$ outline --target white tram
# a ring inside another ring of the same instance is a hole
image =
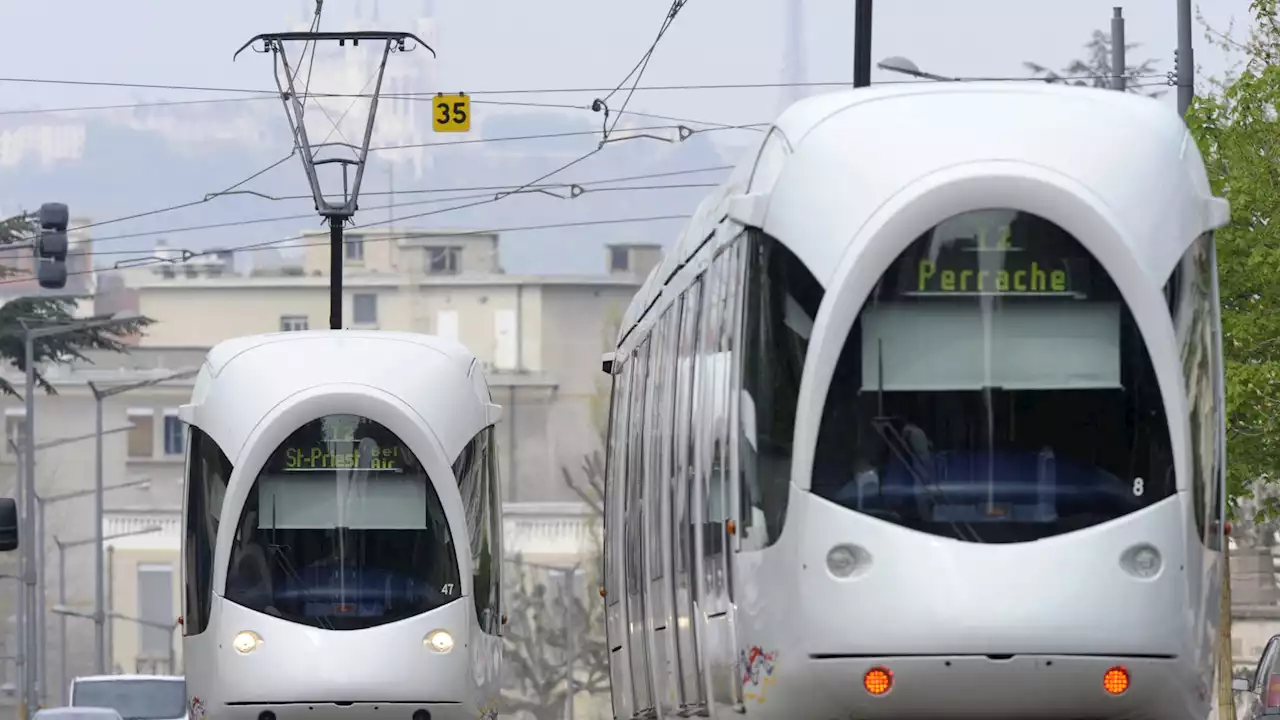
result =
[[[496,716],[503,618],[500,603],[501,516],[494,425],[501,417],[476,358],[458,343],[421,334],[345,331],[284,332],[229,340],[210,350],[182,416],[189,427],[183,549],[185,662],[190,715],[193,720],[282,720],[342,716],[437,720]]]
[[[1214,231],[1229,220],[1226,201],[1212,197],[1200,155],[1181,120],[1163,104],[1123,93],[1043,84],[938,84],[856,90],[806,99],[785,111],[751,157],[706,202],[632,303],[605,369],[614,379],[607,471],[606,596],[615,718],[748,715],[763,718],[1204,720],[1210,700],[1223,557],[1224,405]]]

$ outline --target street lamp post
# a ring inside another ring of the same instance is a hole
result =
[[[87,330],[108,327],[120,323],[136,321],[141,315],[130,310],[108,317],[96,318],[70,324],[32,327],[25,319],[19,318],[24,347],[25,385],[24,391],[25,431],[23,439],[23,511],[21,524],[25,526],[22,543],[23,571],[24,649],[22,653],[27,660],[23,681],[21,717],[27,718],[37,704],[36,689],[36,672],[31,661],[38,657],[36,637],[37,622],[34,610],[37,606],[35,574],[35,479],[34,464],[35,442],[35,340]]]
[[[180,618],[169,624],[151,621],[116,612],[112,612],[107,615],[112,619],[132,622],[141,626],[164,630],[169,633],[168,652],[168,674],[177,675],[176,664],[176,647],[175,638],[177,630],[181,626]],[[92,615],[80,612],[61,604],[53,608],[54,613],[63,617],[78,617],[92,620]]]
[[[95,424],[97,437],[95,452],[95,507],[99,520],[96,531],[97,549],[95,556],[95,667],[98,674],[106,673],[105,613],[105,567],[103,527],[104,508],[103,425],[103,405],[106,398],[136,389],[153,386],[168,381],[190,377],[199,372],[197,368],[183,370],[161,377],[142,381],[102,388],[89,381],[88,385],[95,398]]]
[[[36,566],[36,578],[38,586],[36,615],[38,619],[36,627],[38,655],[30,664],[32,668],[38,669],[38,697],[42,702],[48,694],[48,683],[44,681],[48,674],[47,649],[47,625],[45,608],[47,595],[47,555],[45,549],[46,530],[45,517],[45,505],[84,496],[93,492],[90,490],[67,493],[55,496],[43,497],[36,495],[36,554],[40,560]],[[95,437],[95,433],[59,438],[35,445],[37,451],[72,443]],[[142,485],[150,480],[141,480],[114,486],[113,489]],[[129,425],[108,430],[102,434],[112,434],[132,429],[133,425]],[[8,443],[15,454],[21,457],[22,450],[9,438]]]
[[[48,664],[47,659],[48,655],[46,617],[47,575],[46,571],[47,557],[44,550],[46,532],[45,511],[47,506],[93,494],[94,489],[74,491],[50,496],[36,496],[39,552],[38,578],[39,586],[37,615],[39,619],[38,628],[39,655],[35,666],[39,669],[41,681],[39,694],[42,702],[48,692]],[[110,486],[105,490],[116,490],[150,485],[149,477]],[[117,433],[131,428],[127,427],[108,431]],[[100,515],[98,522],[102,525],[102,519]],[[70,442],[69,438],[61,442]]]
[[[892,56],[877,63],[877,67],[886,71],[934,81],[956,81],[957,78],[942,76],[922,71],[913,61],[904,57]]]
[[[63,706],[69,701],[66,696],[67,678],[67,651],[66,616],[73,613],[66,612],[66,601],[65,551],[69,548],[100,543],[102,539],[96,537],[64,543],[55,536],[54,541],[58,551],[58,570],[59,574],[58,593],[58,605],[52,610],[59,615],[59,636],[60,650],[59,655],[61,698]],[[152,526],[143,529],[115,534],[106,537],[107,540],[162,531],[160,526]],[[92,618],[96,621],[99,615],[95,612]]]

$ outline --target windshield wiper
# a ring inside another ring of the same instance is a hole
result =
[[[268,547],[274,560],[285,573],[287,577],[291,577],[301,586],[305,588],[307,584],[294,567],[285,550],[286,546],[275,543],[276,521],[276,508],[275,497],[273,493],[271,506],[272,518],[271,539],[268,543]],[[334,630],[333,626],[326,615],[317,615],[316,617],[323,629]]]
[[[933,481],[926,477],[924,461],[911,447],[892,424],[892,419],[885,417],[877,417],[872,420],[872,426],[886,443],[886,445],[919,484],[924,487],[936,504],[951,507],[951,503],[944,490]],[[959,539],[980,543],[984,542],[978,532],[966,521],[958,521],[948,518],[947,521]]]
[[[923,459],[913,449],[892,424],[892,418],[884,414],[883,387],[883,340],[879,340],[877,351],[878,392],[877,401],[877,416],[871,420],[871,424],[889,448],[917,482],[925,488],[935,503],[953,507],[942,488],[924,476],[926,468]],[[947,521],[959,539],[980,543],[984,542],[978,532],[966,521],[956,521],[949,518]]]

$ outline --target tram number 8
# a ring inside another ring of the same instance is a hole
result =
[[[1139,477],[1134,479],[1132,491],[1134,496],[1142,496],[1145,489],[1143,478]]]
[[[454,125],[466,125],[468,118],[467,107],[467,103],[463,102],[455,102],[451,103],[443,101],[436,103],[436,107],[440,112],[440,116],[436,119],[436,123],[443,126]]]

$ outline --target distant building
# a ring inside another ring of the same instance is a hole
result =
[[[423,332],[456,338],[470,347],[486,366],[495,402],[507,407],[500,433],[507,547],[519,547],[527,558],[560,564],[593,550],[598,542],[598,522],[563,481],[562,468],[577,474],[587,453],[599,451],[607,417],[609,384],[600,370],[600,356],[615,340],[621,316],[639,284],[662,256],[658,246],[639,244],[608,247],[601,273],[590,276],[514,276],[502,272],[497,235],[456,231],[357,230],[349,232],[344,251],[345,326]],[[253,263],[261,253],[214,253],[192,261],[155,264],[101,273],[93,310],[100,314],[133,309],[156,321],[126,355],[95,355],[91,364],[50,368],[47,375],[59,394],[37,397],[36,443],[86,434],[90,439],[37,452],[37,492],[45,498],[92,487],[94,475],[94,402],[87,381],[107,385],[134,383],[198,366],[210,345],[238,335],[328,327],[328,232],[316,232],[303,238],[300,259]],[[147,478],[149,483],[107,492],[106,535],[154,530],[110,540],[110,609],[123,616],[170,624],[180,613],[179,558],[185,436],[176,409],[190,398],[191,378],[135,389],[104,400],[104,484],[109,488]],[[93,598],[93,546],[75,543],[93,535],[92,496],[47,506],[48,607],[58,603],[55,536],[66,543],[66,604],[88,610]],[[165,632],[118,618],[110,623],[111,658],[116,668],[128,672],[166,672],[169,642]],[[68,617],[69,674],[91,672],[92,622]],[[7,438],[17,438],[25,414],[17,398],[0,398]],[[58,624],[49,619],[51,692],[70,678],[57,678]],[[12,613],[14,594],[0,586],[0,617]],[[16,459],[7,447],[0,450],[0,469],[17,470]],[[22,378],[10,367],[1,374],[16,385]],[[0,493],[12,493],[12,479],[0,481]],[[174,252],[162,244],[154,253],[160,258]],[[11,632],[3,634],[7,650],[14,647]]]

